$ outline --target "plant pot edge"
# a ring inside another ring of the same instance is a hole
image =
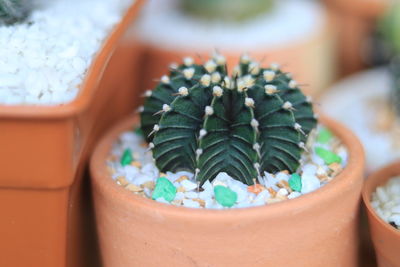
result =
[[[93,101],[96,93],[95,90],[102,77],[117,43],[126,31],[130,23],[136,18],[138,13],[146,0],[135,0],[127,9],[120,20],[107,35],[99,49],[96,53],[91,64],[86,72],[85,77],[80,86],[80,90],[76,98],[72,101],[66,104],[50,106],[40,105],[35,106],[27,105],[0,105],[0,119],[2,118],[11,119],[9,118],[24,119],[32,118],[37,119],[58,119],[76,115],[88,108],[89,104]]]
[[[107,169],[104,163],[113,142],[122,132],[132,128],[138,121],[137,117],[124,119],[107,133],[98,144],[93,153],[90,162],[90,170],[92,183],[98,184],[101,190],[105,190],[107,186],[115,197],[121,196],[129,199],[127,205],[140,205],[144,208],[151,208],[155,207],[161,212],[167,214],[185,217],[190,216],[190,217],[197,216],[203,219],[208,215],[218,217],[224,220],[230,220],[242,214],[252,218],[260,217],[260,210],[268,210],[267,214],[280,214],[286,211],[290,214],[294,207],[307,202],[317,203],[319,198],[324,194],[327,199],[334,198],[336,193],[335,184],[343,184],[344,188],[347,183],[363,182],[358,180],[360,175],[354,175],[354,173],[363,174],[364,166],[364,151],[362,146],[356,136],[339,123],[322,115],[320,122],[324,125],[328,124],[328,126],[341,140],[346,139],[345,143],[348,148],[349,154],[349,162],[345,169],[336,177],[331,182],[315,191],[292,200],[288,200],[277,203],[255,207],[239,209],[218,210],[185,208],[167,204],[159,203],[153,200],[149,199],[133,194],[115,183],[110,177]],[[343,177],[356,177],[352,181],[343,178]],[[103,163],[103,167],[97,167],[102,165]]]

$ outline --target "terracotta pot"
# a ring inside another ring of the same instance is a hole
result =
[[[341,74],[347,75],[358,71],[366,67],[365,56],[368,40],[375,26],[376,20],[379,17],[384,13],[390,1],[386,0],[324,0],[330,8],[331,12],[335,18],[335,23],[338,27],[339,51],[339,57]]]
[[[399,250],[400,248],[400,232],[379,217],[374,210],[370,203],[372,194],[378,186],[384,185],[387,181],[395,176],[400,175],[400,162],[396,162],[381,169],[369,176],[365,183],[362,194],[363,199],[367,212],[369,223],[370,231],[375,249],[376,254],[379,267],[400,267],[400,262]]]
[[[0,266],[87,266],[77,252],[79,245],[86,238],[76,234],[85,231],[77,228],[81,223],[82,210],[81,193],[82,179],[88,157],[96,141],[107,126],[133,108],[134,103],[123,102],[123,106],[114,112],[114,107],[119,106],[115,102],[124,94],[130,97],[133,88],[127,88],[132,79],[130,73],[124,73],[117,82],[108,73],[125,66],[118,55],[123,44],[123,36],[130,24],[136,16],[144,0],[136,0],[135,4],[129,8],[123,18],[106,40],[94,60],[82,85],[81,91],[77,98],[69,104],[57,106],[0,106],[0,159],[1,163],[0,178],[0,211],[1,215],[0,226],[0,247],[1,253]],[[124,85],[125,89],[115,93],[118,84]],[[114,115],[104,116],[110,113]]]
[[[134,266],[306,266],[330,266],[355,267],[358,262],[358,216],[363,178],[364,156],[362,147],[356,137],[340,124],[327,118],[322,118],[322,123],[329,127],[345,144],[349,149],[350,157],[348,165],[344,171],[329,184],[314,192],[296,199],[259,207],[225,210],[193,209],[164,204],[136,195],[117,185],[110,177],[105,163],[112,144],[123,131],[131,130],[138,118],[130,118],[120,123],[106,135],[96,148],[91,160],[91,173],[96,219],[102,257],[105,267]]]
[[[165,47],[162,43],[157,44],[144,42],[143,44],[146,48],[146,61],[144,64],[143,89],[154,88],[156,84],[155,80],[167,73],[168,67],[172,62],[180,63],[184,57],[190,56],[198,63],[204,63],[216,49],[226,57],[229,71],[238,64],[239,58],[244,52],[248,52],[251,57],[256,60],[268,64],[274,62],[282,62],[284,70],[296,74],[294,78],[302,84],[308,84],[303,90],[308,94],[317,96],[335,79],[336,73],[335,37],[333,33],[333,28],[332,19],[324,10],[322,24],[317,26],[315,30],[307,36],[266,48],[261,43],[257,48],[250,50],[244,48],[238,49],[216,45],[210,48],[194,49],[188,47],[184,49],[172,48]]]

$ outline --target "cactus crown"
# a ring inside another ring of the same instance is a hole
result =
[[[201,18],[214,20],[231,21],[242,21],[253,18],[259,15],[263,14],[271,9],[273,5],[273,0],[181,0],[180,3],[181,8],[184,12]]]
[[[10,25],[14,23],[22,21],[29,15],[30,7],[31,4],[29,0],[0,0],[0,25]]]
[[[208,180],[212,180],[220,172],[224,172],[250,186],[261,172],[267,171],[273,173],[283,170],[296,171],[307,136],[315,126],[316,122],[310,98],[304,96],[290,74],[282,72],[275,63],[268,68],[263,68],[247,56],[242,56],[239,64],[233,71],[232,77],[228,77],[225,60],[221,55],[217,55],[202,65],[194,64],[193,59],[186,58],[183,65],[173,66],[169,76],[162,76],[161,81],[153,91],[147,91],[145,103],[141,111],[141,128],[148,141],[158,168],[163,172],[185,170],[194,172],[197,180],[201,184]]]

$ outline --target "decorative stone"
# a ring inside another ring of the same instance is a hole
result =
[[[175,197],[177,190],[173,184],[166,178],[164,177],[160,177],[157,181],[152,195],[152,199],[155,200],[160,198],[164,198],[167,202],[171,202]]]
[[[129,148],[127,149],[125,149],[121,158],[120,162],[122,166],[125,166],[131,164],[132,160],[133,162],[132,152]]]
[[[302,186],[301,176],[299,174],[295,173],[293,174],[292,174],[289,180],[289,184],[290,188],[294,191],[301,192]]]
[[[266,189],[265,188],[265,187],[260,184],[255,184],[247,187],[247,191],[253,193],[257,195]]]
[[[333,137],[333,135],[330,130],[329,130],[326,128],[322,128],[319,133],[317,137],[317,142],[322,143],[320,144],[325,144],[329,142]]]
[[[133,192],[140,192],[144,190],[140,187],[134,184],[128,184],[125,188],[130,191]]]
[[[336,162],[336,163],[340,163],[342,162],[342,158],[336,154],[331,151],[328,150],[321,147],[316,147],[315,150],[316,154],[321,158],[322,158],[327,165],[329,165]]]
[[[237,193],[226,187],[224,186],[218,185],[214,187],[214,192],[216,201],[220,204],[225,207],[232,207],[235,203],[237,200]]]

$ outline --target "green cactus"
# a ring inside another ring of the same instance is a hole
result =
[[[380,31],[389,51],[389,54],[391,58],[390,66],[390,70],[392,77],[393,83],[392,88],[392,92],[390,98],[398,115],[400,116],[400,29],[400,1],[394,1],[392,5],[388,10],[387,14],[383,18],[379,25],[380,27]]]
[[[400,116],[400,55],[396,57],[394,57],[391,61],[390,67],[390,71],[392,78],[392,90],[390,95],[390,99],[399,118]]]
[[[181,0],[180,3],[181,8],[185,13],[205,19],[228,21],[241,21],[249,19],[261,14],[265,13],[271,9],[273,5],[273,0]]]
[[[14,23],[23,21],[29,15],[31,4],[29,0],[0,0],[0,25],[9,25],[14,24]]]
[[[194,172],[201,185],[207,180],[212,180],[220,172],[226,172],[236,179],[251,186],[260,173],[266,171],[274,173],[283,170],[296,171],[308,134],[317,125],[310,99],[302,94],[297,84],[289,74],[282,72],[275,63],[269,68],[262,68],[246,56],[242,57],[239,65],[234,69],[232,78],[228,76],[223,56],[217,55],[203,65],[194,64],[192,58],[186,58],[182,66],[173,66],[169,76],[163,76],[157,87],[152,91],[147,91],[145,103],[141,110],[141,128],[148,141],[158,168],[163,172],[185,170]]]
[[[382,35],[384,40],[388,45],[388,47],[392,54],[400,54],[400,30],[399,32],[400,26],[400,1],[393,1],[391,8],[389,8],[387,12],[380,22],[379,27],[380,32]]]

